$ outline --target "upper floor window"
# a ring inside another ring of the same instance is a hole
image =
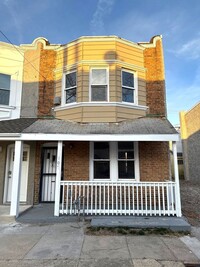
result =
[[[134,77],[134,73],[132,72],[124,71],[123,69],[122,74],[122,101],[125,102],[135,103],[135,90]]]
[[[108,76],[107,69],[101,68],[97,69],[91,69],[90,83],[91,87],[91,101],[108,101]]]
[[[2,74],[0,72],[0,104],[3,105],[9,105],[10,93],[10,87],[11,77],[10,75]]]
[[[73,72],[67,73],[65,76],[65,89],[64,87],[65,102],[66,104],[76,102],[76,98],[77,84],[76,72],[75,71]]]

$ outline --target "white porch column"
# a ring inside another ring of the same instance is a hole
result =
[[[58,141],[57,159],[56,174],[56,178],[55,193],[55,197],[54,212],[54,216],[59,216],[59,212],[60,196],[60,187],[61,175],[62,159],[62,153],[63,143],[62,141]]]
[[[177,146],[175,141],[173,141],[172,144],[173,155],[174,165],[174,174],[176,187],[175,194],[176,203],[177,217],[181,217],[182,216],[181,212],[181,208],[180,193],[179,176],[178,166],[177,155]]]
[[[21,173],[22,160],[23,150],[23,141],[15,141],[14,164],[13,169],[12,186],[11,199],[10,214],[11,216],[15,216],[18,217],[19,213],[19,205],[20,191]]]

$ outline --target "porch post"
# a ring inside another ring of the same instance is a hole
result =
[[[15,141],[14,163],[13,170],[12,186],[11,197],[10,215],[13,216],[18,217],[19,213],[20,188],[21,178],[21,169],[22,163],[23,145],[23,141]]]
[[[55,197],[54,212],[54,216],[59,216],[59,212],[60,196],[60,188],[61,174],[62,158],[62,151],[63,143],[62,141],[58,141],[57,159],[56,174],[56,178],[55,193]]]
[[[177,147],[176,142],[173,141],[172,144],[173,153],[174,167],[175,184],[176,188],[175,192],[176,206],[177,213],[177,217],[181,217],[182,216],[181,212],[181,208],[180,193],[179,176],[178,166],[177,155]]]

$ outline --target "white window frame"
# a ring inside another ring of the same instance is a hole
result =
[[[9,92],[9,99],[8,104],[1,104],[0,102],[0,106],[10,107],[8,106],[10,106],[11,96],[11,92],[12,82],[12,78],[10,74],[4,73],[1,72],[0,74],[9,76],[10,78],[10,88],[9,89],[5,88],[0,88],[0,90],[10,91]]]
[[[126,69],[122,69],[121,72],[121,93],[122,103],[126,103],[131,104],[138,105],[138,76],[136,71]],[[133,74],[134,80],[134,87],[123,86],[123,72],[125,72]],[[133,90],[133,100],[134,100],[133,102],[129,102],[123,101],[123,88],[124,88],[128,89]]]
[[[92,67],[90,68],[89,83],[89,102],[100,103],[110,102],[109,101],[109,97],[110,99],[109,92],[109,68],[107,67]],[[92,81],[91,83],[92,79],[92,70],[94,70],[94,69],[98,70],[99,69],[105,69],[106,71],[106,77],[107,83],[105,84],[95,84],[98,85],[107,85],[107,99],[104,101],[93,101],[92,98]]]
[[[72,71],[68,71],[64,73],[63,72],[62,85],[62,89],[63,87],[62,94],[63,94],[62,101],[62,106],[69,105],[73,105],[71,104],[77,103],[77,70],[70,70]],[[66,86],[66,75],[70,74],[72,73],[76,73],[76,86],[75,86],[68,88],[64,87]],[[75,88],[76,88],[76,101],[70,103],[66,103],[66,91],[71,89]]]
[[[135,179],[119,179],[118,176],[118,142],[114,141],[110,141],[112,142],[109,142],[110,152],[110,179],[94,179],[94,175],[93,177],[94,171],[94,167],[93,163],[94,155],[94,142],[90,142],[90,166],[89,177],[91,181],[99,181],[103,182],[110,181],[115,182],[119,181],[121,182],[126,181],[124,182],[136,181],[140,181],[139,159],[138,144],[138,142],[137,141],[133,141],[134,145],[134,155],[135,175]]]

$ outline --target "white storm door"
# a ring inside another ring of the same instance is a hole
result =
[[[20,202],[26,202],[27,198],[27,192],[28,174],[29,155],[29,148],[27,148],[25,147],[23,151],[22,166],[21,175],[20,194]],[[14,156],[15,155],[14,148],[15,147],[13,147],[9,149],[8,163],[7,181],[7,185],[6,202],[10,202],[11,200],[12,185],[13,177]]]

